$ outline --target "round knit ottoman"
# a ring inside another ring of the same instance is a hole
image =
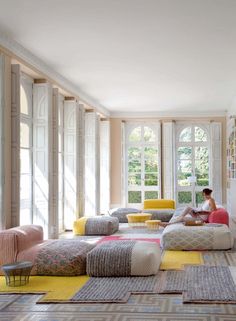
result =
[[[100,244],[87,254],[87,274],[90,276],[100,277],[117,276],[144,276],[157,274],[161,260],[161,253],[159,244],[153,242],[129,240],[117,240],[115,241],[108,241]]]
[[[148,229],[153,230],[158,230],[159,228],[159,223],[162,221],[160,220],[147,220],[145,223]]]
[[[129,226],[134,227],[145,227],[145,223],[146,221],[151,219],[152,215],[153,214],[147,213],[139,213],[137,214],[127,214],[127,218],[128,220]]]

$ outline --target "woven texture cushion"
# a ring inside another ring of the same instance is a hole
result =
[[[49,243],[45,246],[41,248],[38,252],[34,264],[35,274],[40,275],[66,276],[71,276],[82,275],[86,274],[86,261],[87,253],[95,247],[95,245],[88,243],[84,241],[80,241],[76,239],[68,239],[66,240],[55,240]]]
[[[98,277],[119,276],[138,276],[153,275],[158,272],[161,260],[161,253],[159,245],[157,243],[141,241],[127,240],[121,240],[117,241],[105,242],[97,246],[87,254],[87,275]]]
[[[112,209],[109,211],[109,215],[112,217],[117,217],[119,221],[119,223],[128,223],[127,217],[126,215],[130,213],[139,213],[142,211],[134,208],[115,208],[117,209]]]
[[[156,210],[150,209],[152,210],[143,210],[143,213],[148,213],[152,214],[152,219],[155,220],[161,220],[163,222],[169,222],[173,215],[175,211],[174,209],[165,210],[165,209],[160,210]]]
[[[208,224],[201,226],[186,226],[181,223],[178,223],[167,226],[164,230],[161,239],[161,244],[164,250],[219,250],[228,249],[232,248],[233,244],[233,238],[231,232],[227,226],[223,224]]]
[[[118,218],[114,217],[106,216],[101,216],[97,217],[84,217],[74,222],[74,234],[79,235],[110,235],[118,231],[119,227],[119,222]]]

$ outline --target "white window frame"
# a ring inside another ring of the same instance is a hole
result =
[[[143,208],[143,202],[145,198],[144,195],[145,191],[143,185],[141,192],[141,203],[128,203],[128,193],[129,189],[128,182],[128,148],[131,146],[135,147],[140,147],[140,143],[141,143],[142,148],[149,146],[157,147],[158,151],[158,186],[147,188],[151,191],[154,190],[158,192],[158,198],[161,198],[162,192],[162,183],[161,179],[162,175],[161,156],[161,129],[160,122],[151,122],[144,121],[140,122],[125,122],[125,133],[124,137],[125,141],[125,156],[123,160],[124,164],[124,169],[125,169],[124,173],[125,199],[125,206],[139,208]],[[143,141],[143,129],[145,126],[150,127],[154,132],[156,134],[157,140],[153,142],[148,143]],[[129,136],[132,131],[140,125],[142,129],[141,138],[141,142],[134,143],[129,143]],[[132,187],[132,191],[140,190],[140,186],[136,186]],[[143,165],[144,167],[144,161],[142,161]],[[142,174],[144,173],[142,168]]]
[[[185,122],[183,123],[178,123],[176,126],[176,141],[175,146],[176,146],[175,150],[176,156],[175,167],[176,195],[176,202],[177,206],[196,206],[196,192],[201,192],[203,188],[209,188],[212,184],[212,164],[211,139],[210,128],[209,123],[199,122]],[[193,175],[195,175],[195,147],[200,146],[204,146],[208,148],[209,152],[209,185],[205,186],[197,186],[194,182],[189,186],[178,186],[178,148],[183,146],[192,147],[192,155],[191,159],[192,163]],[[194,137],[194,127],[199,127],[205,131],[207,136],[207,142],[195,142]],[[182,192],[187,191],[192,193],[192,202],[187,204],[185,203],[183,204],[178,202],[178,192]],[[191,142],[181,142],[179,139],[181,133],[184,129],[190,127],[191,127]]]

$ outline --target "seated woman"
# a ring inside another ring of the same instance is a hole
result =
[[[186,208],[181,215],[174,220],[168,223],[164,222],[159,223],[160,226],[166,227],[167,225],[174,224],[187,221],[186,220],[185,216],[189,214],[194,218],[200,220],[206,223],[211,212],[216,210],[216,206],[215,201],[211,196],[213,190],[206,188],[202,191],[205,201],[200,209],[196,209],[189,207]]]

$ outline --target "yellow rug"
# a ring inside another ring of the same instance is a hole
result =
[[[162,260],[160,268],[160,270],[182,270],[184,267],[184,265],[201,265],[203,264],[203,260],[201,252],[193,251],[165,251],[163,255],[162,256]]]
[[[51,276],[31,276],[28,284],[23,286],[15,287],[10,287],[6,286],[5,277],[3,276],[0,277],[0,294],[7,294],[11,293],[18,294],[45,294],[37,303],[42,303],[63,302],[64,303],[69,302],[71,303],[70,299],[84,286],[89,279],[90,276],[84,275],[82,276],[69,277],[61,276],[63,277]],[[183,269],[184,265],[203,265],[203,260],[201,252],[193,251],[165,251],[162,257],[162,261],[161,263],[160,270],[179,270]]]
[[[5,277],[0,277],[0,293],[28,294],[35,294],[46,293],[38,302],[43,303],[55,302],[59,301],[68,302],[73,295],[80,290],[85,283],[89,280],[89,276],[84,275],[82,276],[69,277],[61,276],[63,277],[51,276],[31,276],[28,284],[22,286],[16,287],[12,287],[6,286]]]

